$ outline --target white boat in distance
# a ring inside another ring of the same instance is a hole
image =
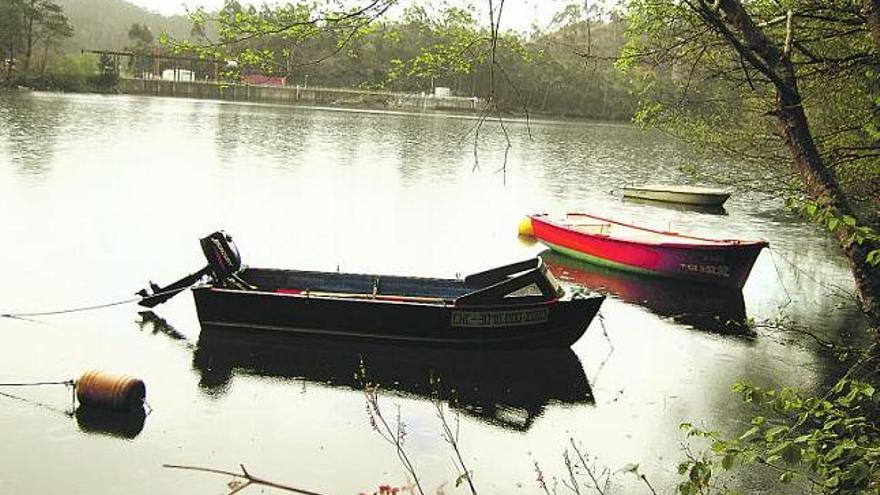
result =
[[[730,196],[729,192],[722,190],[691,186],[661,185],[644,185],[642,186],[627,186],[623,188],[623,197],[628,198],[634,198],[658,201],[680,203],[704,206],[721,206]]]

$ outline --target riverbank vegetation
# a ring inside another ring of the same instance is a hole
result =
[[[720,0],[650,1],[634,0],[628,4],[629,35],[617,64],[634,75],[641,97],[637,120],[646,125],[660,127],[701,149],[733,155],[766,171],[759,186],[776,188],[789,198],[789,205],[831,231],[849,262],[861,306],[875,337],[880,318],[880,249],[877,227],[880,222],[880,146],[877,66],[880,61],[880,2],[817,2],[805,0],[784,3],[759,1]],[[679,488],[682,494],[733,492],[717,480],[719,472],[738,466],[774,470],[782,484],[800,479],[804,489],[817,493],[880,493],[879,436],[877,347],[855,350],[857,357],[847,372],[825,393],[811,397],[785,387],[766,391],[740,382],[733,387],[746,401],[760,405],[752,424],[738,436],[729,437],[685,424],[690,436],[710,439],[710,452],[691,456],[678,467],[686,478]]]

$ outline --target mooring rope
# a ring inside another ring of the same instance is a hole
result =
[[[75,380],[66,380],[64,381],[51,381],[29,382],[7,383],[0,383],[0,387],[20,387],[31,386],[54,385],[60,385],[75,386]]]
[[[46,316],[80,312],[102,309],[114,306],[122,305],[140,301],[144,299],[178,293],[189,289],[190,285],[186,287],[179,288],[152,294],[146,297],[139,296],[117,301],[101,304],[55,310],[35,312],[7,313],[0,313],[0,318],[18,318],[23,319],[28,317],[41,316]]]

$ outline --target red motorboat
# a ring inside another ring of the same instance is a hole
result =
[[[768,243],[760,240],[752,241],[729,239],[713,239],[651,229],[583,213],[569,213],[559,219],[552,219],[546,214],[530,215],[533,236],[553,250],[588,262],[623,270],[730,287],[742,288],[759,253]]]

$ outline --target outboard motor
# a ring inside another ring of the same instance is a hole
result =
[[[143,289],[137,292],[144,298],[137,304],[150,308],[162,303],[194,284],[207,275],[211,277],[216,283],[227,283],[233,287],[245,289],[249,286],[236,276],[241,267],[241,256],[231,237],[223,231],[217,231],[200,240],[200,245],[208,263],[204,268],[177,281],[165,287],[161,287],[151,282],[149,289]]]
[[[210,274],[215,281],[221,281],[236,273],[241,267],[241,258],[238,250],[232,240],[231,236],[223,231],[217,231],[204,238],[200,239],[201,248],[208,262],[208,266],[205,268],[210,268]]]

